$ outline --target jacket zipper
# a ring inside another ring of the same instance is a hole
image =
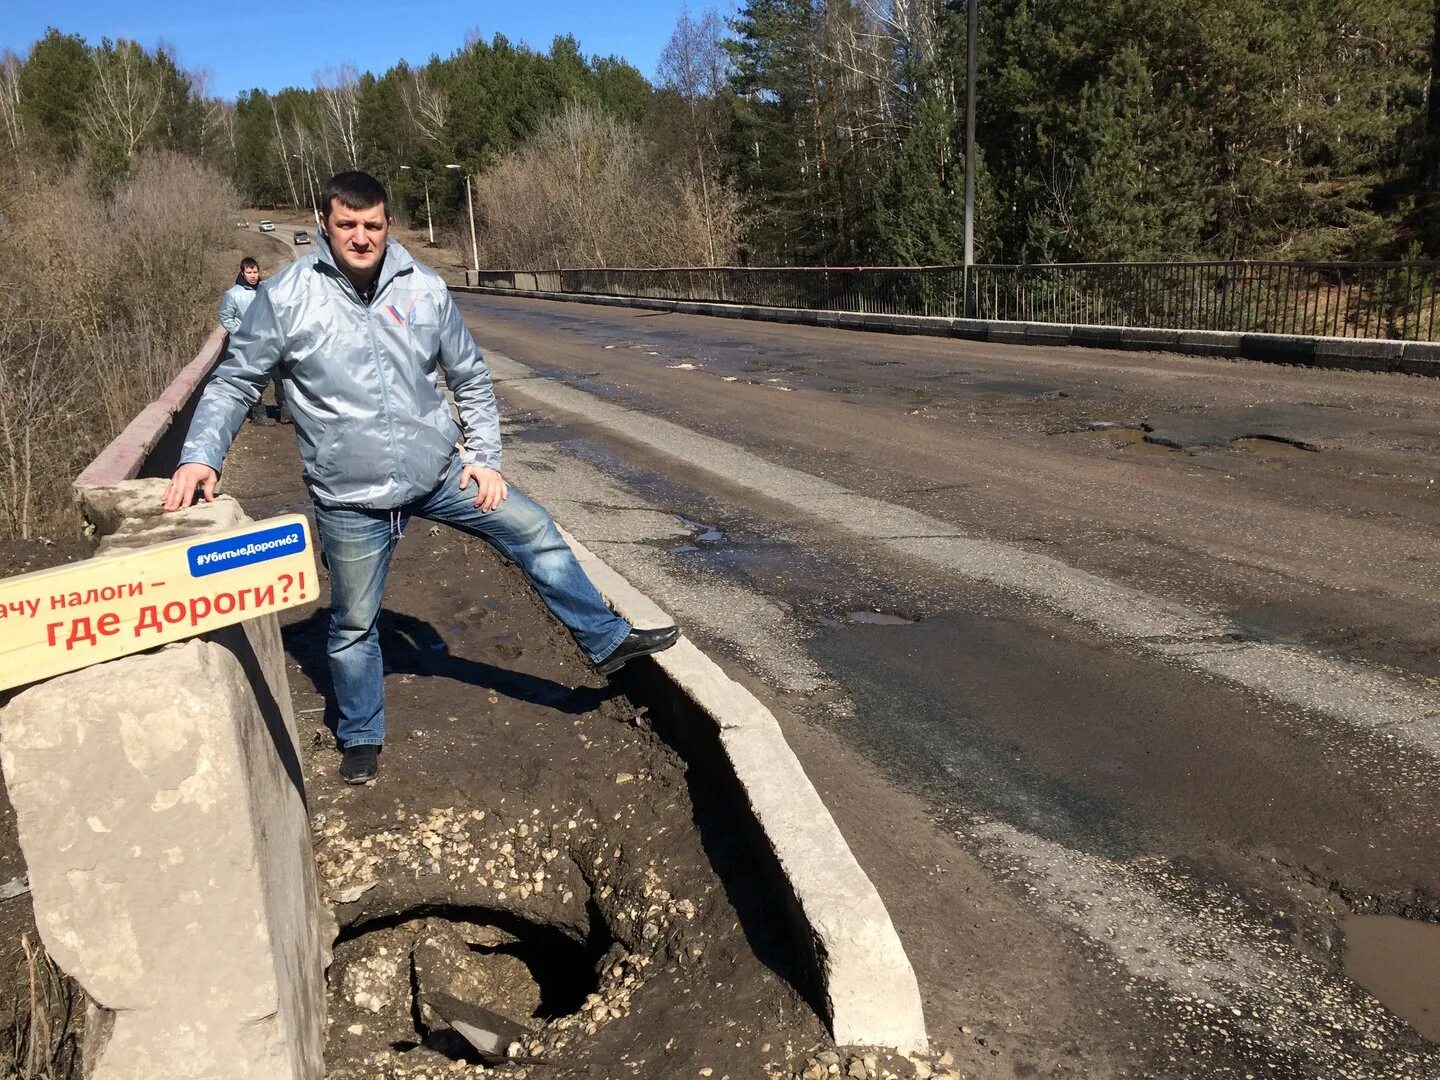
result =
[[[348,278],[341,274],[341,278],[364,313],[372,354],[377,371],[386,419],[388,440],[396,473],[406,482],[410,478],[405,474],[398,450],[393,415],[384,368],[381,359],[374,324],[375,320],[373,303],[378,301],[396,274],[378,284],[374,298],[370,304],[366,304]]]

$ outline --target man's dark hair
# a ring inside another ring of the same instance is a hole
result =
[[[253,257],[247,256],[242,259],[240,266],[241,271],[248,269],[260,270],[259,262]]]
[[[388,217],[388,199],[384,186],[378,179],[362,171],[352,170],[339,173],[329,179],[322,190],[320,199],[324,216],[328,219],[335,200],[352,210],[367,210],[377,205],[383,205]]]

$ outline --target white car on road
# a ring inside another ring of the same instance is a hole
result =
[[[260,231],[267,232],[275,231],[276,227],[272,221],[266,219],[260,221],[258,227]]]

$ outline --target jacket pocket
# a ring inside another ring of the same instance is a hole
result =
[[[388,430],[383,421],[369,423],[346,417],[328,422],[307,474],[312,486],[331,500],[348,504],[365,505],[372,499],[381,496],[395,479],[395,458],[391,451]]]
[[[456,444],[460,437],[461,429],[447,411],[441,412],[437,411],[422,419],[417,426],[414,453],[407,456],[406,468],[411,474],[410,479],[423,486],[432,486],[440,482],[456,454]]]

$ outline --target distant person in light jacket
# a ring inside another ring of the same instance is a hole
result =
[[[242,261],[235,283],[222,297],[220,308],[220,322],[229,334],[234,335],[240,328],[244,317],[257,295],[261,277],[260,264],[252,257],[246,256]],[[280,422],[285,425],[292,422],[290,412],[286,405],[281,381],[278,375],[273,379],[274,395],[280,410]],[[269,418],[262,401],[257,401],[249,411],[249,419],[254,422],[269,423]]]

